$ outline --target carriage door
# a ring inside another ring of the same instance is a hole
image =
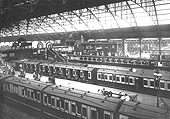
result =
[[[82,69],[80,72],[80,78],[82,82],[85,82],[85,78],[84,71]]]

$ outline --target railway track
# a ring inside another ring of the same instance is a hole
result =
[[[0,118],[3,119],[17,119],[19,118],[14,117],[7,112],[0,110]]]

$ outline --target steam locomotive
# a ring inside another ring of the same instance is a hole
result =
[[[95,94],[88,92],[83,91],[55,85],[53,85],[39,81],[31,80],[7,75],[5,76],[1,75],[0,80],[0,98],[5,101],[16,103],[17,105],[21,105],[37,112],[44,118],[70,119],[169,119],[170,115],[168,114],[166,110],[159,108],[130,101],[122,100],[116,97],[109,97],[109,98],[99,94]]]
[[[159,79],[161,80],[156,80],[153,74],[154,74],[154,70],[136,68],[120,67],[113,66],[95,65],[91,65],[76,63],[78,64],[68,63],[59,63],[46,61],[38,60],[28,60],[26,61],[16,60],[11,61],[11,62],[15,68],[16,71],[18,71],[22,68],[23,69],[28,73],[38,72],[40,74],[46,76],[53,75],[57,78],[60,78],[70,80],[78,81],[80,82],[91,83],[108,87],[118,88],[131,91],[148,94],[151,95],[157,95],[158,87],[159,89],[159,96],[167,98],[170,98],[169,91],[170,93],[170,73],[167,71],[163,71],[161,70],[160,72],[163,76]],[[57,83],[57,79],[56,80]]]

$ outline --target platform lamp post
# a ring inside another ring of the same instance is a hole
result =
[[[155,85],[157,88],[157,107],[159,107],[159,96],[160,84],[160,80],[162,76],[162,75],[158,70],[154,72],[156,73],[152,74],[154,75],[154,81],[156,85]]]

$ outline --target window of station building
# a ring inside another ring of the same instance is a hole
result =
[[[72,101],[71,102],[71,112],[74,116],[76,113],[76,103]]]
[[[155,83],[154,79],[150,79],[150,88],[154,88],[155,87]]]
[[[97,112],[96,108],[91,107],[91,119],[97,119]]]
[[[56,97],[56,108],[59,109],[60,109],[60,98]]]
[[[104,111],[104,119],[111,119],[111,113],[107,111]]]
[[[87,106],[86,105],[82,105],[82,117],[86,119],[87,117]]]

